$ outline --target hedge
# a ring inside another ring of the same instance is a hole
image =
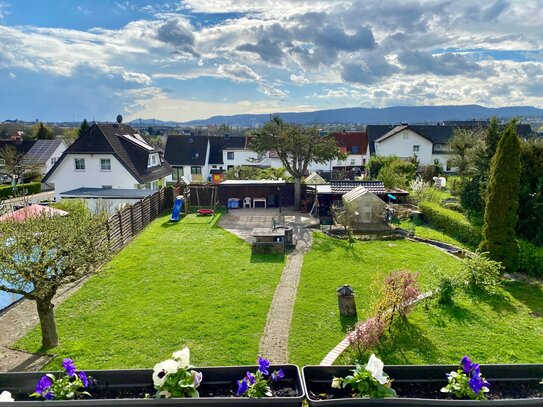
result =
[[[27,195],[35,194],[41,192],[41,182],[30,182],[32,183],[18,184],[17,189],[20,193],[24,187],[25,193]],[[13,195],[13,188],[10,184],[6,186],[0,186],[0,198],[7,198]]]
[[[543,247],[538,246],[524,240],[518,240],[519,248],[519,269],[533,276],[538,277],[543,277]]]
[[[429,202],[423,202],[419,204],[419,208],[427,222],[433,226],[440,229],[445,233],[470,246],[477,247],[482,239],[481,230],[475,226],[471,225],[464,215],[453,210],[444,208],[440,204]]]

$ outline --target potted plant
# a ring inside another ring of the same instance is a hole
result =
[[[283,406],[301,406],[305,397],[298,367],[293,365],[283,365],[271,366],[267,360],[260,358],[257,372],[251,375],[258,378],[259,389],[265,389],[264,393],[240,394],[240,381],[247,380],[250,386],[252,378],[248,379],[248,372],[254,370],[255,366],[242,366],[195,368],[190,365],[188,348],[173,354],[172,358],[156,364],[154,369],[88,371],[83,375],[75,369],[72,362],[66,365],[64,375],[57,372],[15,373],[0,373],[0,402],[11,402],[10,406],[36,406],[36,399],[47,400],[47,406],[96,406],[169,405],[198,406],[207,405],[250,406],[272,405]]]
[[[468,407],[484,405],[511,406],[543,406],[543,364],[511,365],[478,365],[466,357],[462,359],[460,366],[440,365],[426,365],[384,366],[373,354],[367,365],[349,366],[307,366],[303,368],[303,382],[309,406],[340,406],[363,405],[398,406],[457,406]]]

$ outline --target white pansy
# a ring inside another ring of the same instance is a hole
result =
[[[374,378],[381,384],[386,384],[388,380],[388,376],[383,372],[384,364],[382,361],[373,354],[372,354],[365,368],[367,370],[371,373],[373,378]]]
[[[155,365],[153,372],[153,382],[155,386],[162,386],[164,383],[168,374],[175,374],[179,368],[178,364],[175,360],[169,359]]]
[[[159,393],[160,398],[161,397],[170,398],[172,397],[172,395],[169,391],[165,390],[164,390]]]
[[[190,363],[189,361],[190,359],[190,352],[188,347],[185,347],[185,348],[179,351],[174,352],[172,356],[174,360],[178,362],[179,367],[183,369],[187,368]]]
[[[341,389],[342,379],[340,378],[334,377],[332,381],[332,383],[331,387],[334,388]]]
[[[0,402],[14,402],[14,400],[12,397],[11,393],[7,391],[2,391],[4,392],[0,393]]]

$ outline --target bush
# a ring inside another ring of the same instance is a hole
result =
[[[378,345],[384,332],[385,326],[384,319],[380,313],[377,316],[369,318],[356,324],[353,330],[348,333],[348,342],[360,358],[367,353],[369,349],[375,349]]]
[[[543,248],[531,243],[524,240],[519,240],[519,269],[535,277],[543,277]]]
[[[446,209],[452,210],[459,213],[463,214],[464,212],[464,210],[461,204],[457,202],[445,202],[441,204],[442,207]]]
[[[373,307],[377,315],[384,315],[388,323],[389,333],[396,314],[405,318],[416,304],[416,300],[421,292],[417,286],[418,274],[405,270],[397,270],[389,273],[380,289],[378,299]]]
[[[32,182],[30,183],[18,184],[17,187],[18,194],[21,194],[23,189],[26,190],[25,195],[37,194],[37,193],[41,192],[41,182]],[[0,198],[7,198],[13,195],[13,188],[10,184],[6,186],[0,186]]]
[[[457,282],[451,277],[447,275],[438,275],[438,288],[439,290],[437,296],[437,300],[438,304],[443,305],[451,305],[454,301],[454,297],[456,290]]]
[[[423,214],[428,223],[442,230],[447,234],[466,244],[470,245],[474,247],[478,245],[482,238],[480,229],[475,227],[461,214],[453,210],[444,208],[437,203],[427,202],[423,202],[419,204],[419,208]]]
[[[485,289],[489,291],[494,291],[494,289],[501,281],[501,275],[505,268],[500,262],[492,260],[489,258],[487,253],[477,252],[473,258],[468,258],[463,261],[464,265],[463,270],[464,287],[469,290],[478,289]]]
[[[449,176],[447,179],[447,187],[452,195],[453,195],[457,196],[461,194],[463,189],[463,183],[461,177],[457,176]]]

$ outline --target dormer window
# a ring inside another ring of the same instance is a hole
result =
[[[158,154],[154,153],[152,154],[150,154],[148,160],[148,167],[153,167],[159,165],[159,161]]]

